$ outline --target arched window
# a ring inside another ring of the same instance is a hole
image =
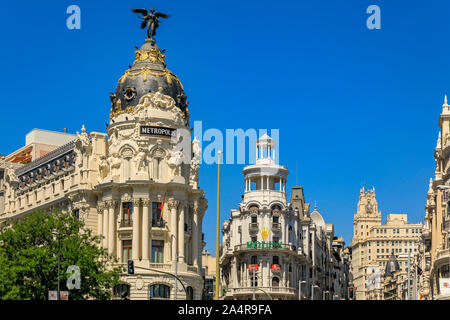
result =
[[[259,208],[257,207],[259,206],[253,205],[249,207],[249,213],[252,214],[258,214],[259,212]]]
[[[115,286],[114,285],[113,292],[114,298],[122,298],[126,295],[129,299],[130,295],[130,285],[125,283],[122,283]]]
[[[279,214],[281,211],[281,206],[279,205],[273,205],[271,209],[272,210],[272,214]]]
[[[272,287],[279,287],[279,278],[277,277],[273,277],[272,280]]]
[[[189,286],[186,288],[187,294],[186,300],[194,300],[194,291],[192,287],[190,286]]]
[[[166,285],[162,284],[155,284],[149,286],[149,293],[150,299],[156,298],[157,299],[169,299],[170,297],[170,287]]]

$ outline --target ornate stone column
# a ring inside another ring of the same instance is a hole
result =
[[[108,220],[109,222],[108,215],[108,209],[110,204],[109,202],[105,202],[105,204],[103,208],[103,230],[103,246],[106,250],[108,247]]]
[[[171,212],[171,224],[170,231],[172,254],[172,260],[174,263],[176,259],[177,247],[177,210],[179,203],[179,201],[173,199],[169,199],[168,203],[168,207]]]
[[[103,212],[104,204],[100,202],[99,202],[97,206],[97,214],[98,212],[97,220],[98,218],[97,225],[97,234],[100,236],[102,236],[103,232]]]
[[[115,239],[116,241],[115,232],[115,208],[117,207],[118,203],[117,201],[111,201],[110,204],[109,209],[108,220],[108,252],[115,255],[114,249]]]
[[[150,255],[149,254],[149,244],[151,237],[150,231],[151,226],[149,223],[149,207],[151,203],[152,202],[148,199],[143,199],[143,204],[142,231],[142,259],[145,260],[149,260]]]
[[[134,199],[132,200],[133,204],[133,210],[132,217],[133,221],[132,228],[132,259],[137,261],[138,259],[139,261],[140,244],[139,237],[139,231],[140,219],[139,214],[140,200],[138,199]]]
[[[179,252],[178,259],[179,262],[184,262],[185,252],[185,233],[184,229],[185,217],[185,204],[183,201],[180,206],[180,211],[178,225],[178,248]]]

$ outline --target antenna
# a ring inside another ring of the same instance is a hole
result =
[[[296,159],[296,186],[298,186],[298,159]]]

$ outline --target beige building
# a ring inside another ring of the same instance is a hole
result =
[[[401,271],[401,279],[406,280],[407,275],[408,255],[412,264],[414,256],[418,254],[418,244],[422,231],[422,224],[410,224],[408,223],[406,214],[390,214],[387,216],[386,223],[382,224],[381,212],[379,212],[374,188],[366,192],[362,187],[360,194],[357,208],[357,212],[354,216],[354,229],[352,245],[352,256],[351,267],[355,292],[355,299],[360,300],[365,300],[369,298],[368,291],[368,268],[375,266],[379,266],[383,271],[386,266],[391,254],[394,254],[398,261]]]
[[[204,290],[202,300],[213,300],[214,298],[215,283],[216,263],[216,258],[212,256],[207,250],[203,250],[202,255],[202,262],[204,282]]]
[[[450,277],[449,269],[450,261],[450,189],[450,163],[449,159],[450,155],[450,107],[447,103],[446,95],[439,120],[439,133],[436,147],[434,153],[435,165],[435,170],[434,179],[430,179],[426,200],[425,213],[425,223],[424,230],[421,241],[420,252],[418,263],[423,273],[420,277],[419,282],[419,299],[432,300],[430,299],[443,300],[450,300],[450,292],[447,292],[449,286],[444,286],[445,282],[450,283]]]
[[[192,141],[189,126],[189,113],[183,87],[179,79],[166,67],[164,55],[152,39],[147,38],[143,46],[135,51],[136,59],[131,67],[119,79],[115,94],[110,94],[112,108],[104,111],[110,115],[107,133],[95,132],[88,133],[84,126],[76,135],[50,133],[43,130],[33,130],[27,137],[26,146],[6,157],[2,162],[4,181],[0,194],[1,200],[0,221],[8,218],[19,217],[32,213],[34,209],[57,210],[75,215],[86,222],[87,227],[103,237],[103,246],[124,265],[130,259],[134,260],[136,271],[134,275],[123,274],[121,278],[122,284],[113,291],[119,298],[123,291],[127,291],[131,299],[201,299],[203,288],[201,252],[205,244],[202,235],[202,221],[207,205],[204,193],[198,186],[198,177],[201,152],[199,140]],[[173,277],[159,271],[177,273],[187,288],[187,296],[180,284],[175,282]],[[182,139],[184,143],[182,152],[179,143]],[[147,270],[141,268],[150,268],[158,271]]]

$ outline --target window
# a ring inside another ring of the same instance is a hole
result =
[[[279,287],[279,282],[280,282],[278,277],[274,277],[273,279],[272,277],[272,287]]]
[[[119,284],[115,286],[114,285],[113,292],[115,298],[120,298],[124,296],[125,293],[127,297],[130,297],[130,285],[126,284]]]
[[[279,216],[273,216],[273,223],[278,223],[279,221]]]
[[[186,300],[194,300],[194,292],[192,287],[190,286],[189,286],[186,288],[187,294]]]
[[[279,242],[279,237],[275,236],[273,236],[273,242]]]
[[[157,263],[163,263],[164,261],[164,241],[160,240],[152,240],[152,262]]]
[[[251,238],[251,242],[256,242],[257,241],[257,237],[256,236],[252,236]]]
[[[277,256],[273,256],[272,264],[279,264],[279,257]]]
[[[132,220],[133,207],[132,202],[125,202],[121,205],[123,205],[123,218],[122,216],[123,221],[129,223],[127,224],[131,224]]]
[[[163,224],[163,221],[161,215],[161,203],[159,202],[152,202],[152,227],[165,227],[161,224]]]
[[[258,279],[256,275],[253,275],[251,278],[251,286],[253,287],[257,287],[258,285]]]
[[[251,256],[251,264],[258,264],[257,257],[258,256]]]
[[[150,299],[155,298],[162,298],[169,299],[170,297],[170,287],[166,285],[160,284],[153,284],[155,285],[151,285],[149,288]]]
[[[252,215],[251,218],[251,223],[257,223],[257,216],[256,215]]]
[[[122,262],[125,262],[132,258],[132,240],[123,240],[122,243]]]
[[[80,219],[79,210],[80,209],[75,209],[73,212],[73,214],[77,219],[78,221]]]

